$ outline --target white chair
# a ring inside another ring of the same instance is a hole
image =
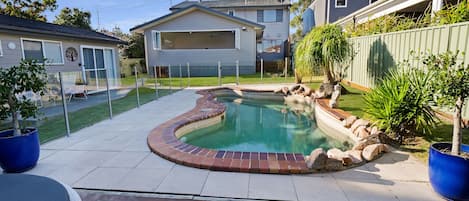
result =
[[[23,101],[28,100],[32,102],[37,106],[39,107],[43,107],[43,103],[42,98],[39,94],[37,94],[32,91],[24,91],[24,92],[17,94],[16,93],[16,98],[19,100]]]
[[[67,98],[69,102],[70,102],[72,98],[77,98],[77,95],[81,95],[84,99],[87,99],[87,92],[86,85],[78,85],[76,84],[77,76],[81,76],[80,75],[74,72],[75,73],[71,73],[63,74],[63,78],[62,78],[64,89],[64,94]]]

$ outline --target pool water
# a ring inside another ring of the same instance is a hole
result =
[[[343,143],[326,136],[316,125],[310,114],[302,112],[294,111],[282,102],[263,101],[248,99],[242,99],[234,97],[218,97],[217,101],[221,102],[226,105],[226,115],[224,119],[221,123],[205,128],[200,129],[187,134],[180,138],[181,141],[200,147],[219,150],[234,151],[267,152],[302,153],[308,156],[312,150],[320,147],[326,150],[333,147],[344,150],[351,146],[347,143]]]

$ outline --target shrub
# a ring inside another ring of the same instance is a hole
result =
[[[412,136],[417,132],[430,133],[432,128],[435,127],[438,120],[435,118],[434,113],[429,104],[432,99],[432,89],[430,84],[428,84],[433,77],[433,73],[424,72],[420,70],[412,69],[410,70],[392,71],[383,79],[379,85],[364,97],[366,106],[365,111],[378,127],[385,130],[396,138],[397,138],[401,144],[404,138]],[[408,68],[408,64],[404,64],[405,67],[400,69]]]

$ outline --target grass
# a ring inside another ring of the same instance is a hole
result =
[[[102,103],[97,105],[79,110],[74,112],[69,112],[69,119],[71,132],[77,131],[83,128],[87,127],[109,118],[109,111],[107,103]],[[53,117],[42,120],[38,128],[40,135],[40,139],[41,143],[49,141],[65,135],[66,134],[65,121],[62,115]],[[132,89],[125,97],[112,101],[113,115],[117,115],[119,114],[137,107],[136,90]],[[139,88],[140,100],[141,105],[149,102],[155,99],[155,90],[148,88],[142,87]],[[170,90],[160,90],[158,95],[163,96],[170,94]]]
[[[173,77],[170,82],[170,78],[159,78],[158,81],[159,84],[165,86],[170,86],[179,87],[182,81],[182,86],[187,87],[190,80],[190,86],[196,87],[201,86],[218,86],[218,77],[193,77],[189,78],[185,77],[181,78],[177,77]],[[260,78],[260,73],[250,75],[240,75],[239,80],[240,84],[252,84],[275,83],[294,83],[294,77],[280,77],[273,74],[264,74],[262,81]],[[135,85],[135,77],[129,76],[130,77],[122,78],[121,81],[122,85],[129,86]],[[222,84],[236,83],[236,76],[222,76]],[[141,74],[138,78],[144,78],[146,84],[154,84],[154,79],[147,74]],[[305,81],[307,82],[316,81],[321,79],[321,77],[313,77]]]

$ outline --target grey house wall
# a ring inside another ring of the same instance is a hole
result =
[[[218,74],[217,66],[219,60],[223,67],[224,75],[235,73],[234,68],[236,64],[236,60],[239,60],[240,70],[240,74],[254,74],[256,62],[256,33],[253,28],[211,15],[201,11],[194,11],[172,20],[147,29],[144,31],[146,46],[146,50],[149,68],[157,66],[173,66],[172,75],[179,76],[179,65],[183,66],[183,73],[187,73],[186,62],[190,63],[191,76],[212,76]],[[240,45],[239,49],[205,49],[183,50],[153,50],[152,31],[184,31],[207,30],[221,30],[219,29],[232,30],[240,29]],[[246,31],[241,30],[243,26],[246,27]]]
[[[288,40],[290,33],[289,34],[290,29],[289,25],[290,21],[290,13],[289,9],[288,9],[283,6],[273,6],[269,7],[260,7],[258,8],[254,7],[244,8],[222,9],[216,9],[219,11],[226,13],[230,10],[235,10],[235,16],[260,24],[264,25],[265,27],[263,35],[263,39],[270,40],[281,40],[285,42],[282,45],[280,53],[263,53],[258,55],[259,59],[261,58],[272,61],[277,60],[282,60],[285,56],[285,49],[286,51],[285,43]],[[283,9],[283,18],[282,22],[275,22],[269,23],[257,22],[257,11],[260,10],[271,10],[271,9],[275,10],[276,9]]]
[[[345,17],[354,12],[370,4],[370,0],[347,0],[347,7],[342,8],[340,7],[335,7],[336,0],[316,0],[308,7],[314,12],[314,16],[315,26],[319,26],[328,23],[332,23],[343,17]],[[329,14],[329,20],[327,17]],[[329,6],[329,11],[327,10]]]
[[[0,32],[0,37],[1,45],[3,52],[3,56],[0,56],[0,67],[10,67],[16,65],[18,65],[23,57],[21,41],[21,38],[27,39],[46,40],[56,41],[62,43],[62,51],[64,59],[64,64],[58,65],[47,65],[46,68],[49,73],[61,72],[65,72],[82,71],[82,67],[80,66],[81,60],[80,45],[92,46],[96,46],[110,48],[114,49],[114,53],[116,68],[116,72],[120,72],[119,61],[119,56],[117,46],[117,44],[104,43],[100,42],[90,41],[79,39],[74,39],[61,37],[57,37],[23,33],[16,33]],[[72,47],[77,50],[79,55],[77,60],[73,62],[67,60],[65,56],[65,52],[68,47]],[[15,44],[16,48],[14,49],[9,49],[8,45],[10,42]]]

